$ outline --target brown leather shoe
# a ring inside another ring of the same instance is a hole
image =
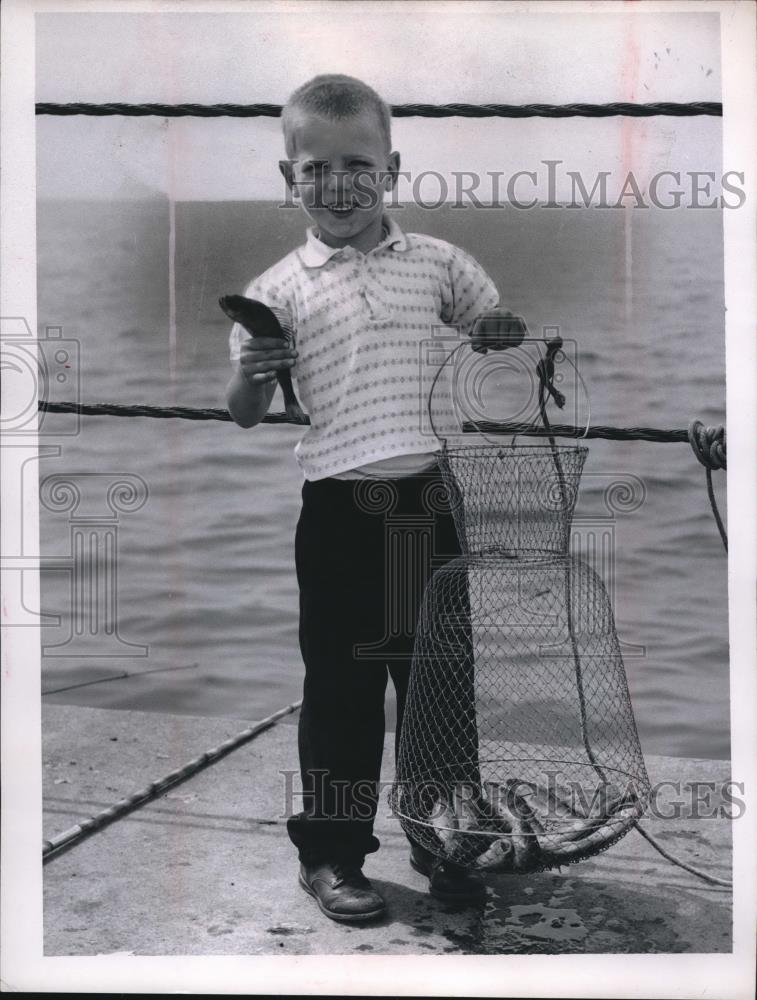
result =
[[[375,890],[358,865],[353,864],[323,863],[308,865],[303,863],[300,867],[299,880],[305,891],[315,898],[321,911],[331,919],[343,922],[360,922],[375,919],[383,915],[386,909],[385,902],[379,893]]]
[[[415,870],[429,878],[429,892],[433,897],[446,902],[464,904],[478,903],[486,899],[486,888],[478,876],[450,862],[446,862],[427,851],[414,846],[411,850],[410,863]]]

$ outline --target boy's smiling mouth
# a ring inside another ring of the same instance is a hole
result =
[[[329,211],[338,218],[345,218],[352,214],[355,207],[355,205],[351,203],[347,204],[341,204],[335,203],[326,206]]]

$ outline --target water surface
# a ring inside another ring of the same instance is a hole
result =
[[[118,515],[118,628],[122,642],[148,646],[148,656],[134,657],[92,635],[83,654],[43,657],[43,691],[69,687],[45,701],[255,719],[300,696],[302,673],[297,636],[297,593],[293,559],[293,533],[299,509],[301,476],[291,453],[301,431],[288,426],[262,426],[249,430],[214,422],[83,417],[78,435],[70,436],[72,416],[46,416],[44,443],[58,444],[63,452],[40,463],[41,474],[134,473],[146,482],[149,496],[141,510]],[[475,254],[501,288],[503,302],[526,318],[532,333],[551,325],[577,344],[580,370],[590,389],[593,423],[685,429],[692,416],[711,424],[725,421],[722,221],[715,211],[424,210],[397,210],[400,226],[451,240]],[[171,351],[168,207],[160,200],[122,203],[42,202],[38,211],[39,327],[58,326],[79,342],[82,400],[222,406],[229,372],[226,319],[216,305],[219,294],[242,291],[248,280],[301,241],[303,218],[270,204],[182,203],[176,209],[176,342]],[[729,687],[726,562],[705,493],[704,472],[686,444],[591,442],[576,517],[583,540],[593,532],[612,538],[612,554],[600,567],[609,585],[643,747],[649,753],[725,758],[729,752]],[[43,572],[43,608],[64,618],[42,631],[45,646],[65,642],[69,630],[70,577],[60,568]],[[70,555],[69,514],[41,509],[42,553],[49,557]],[[615,482],[631,483],[630,501],[616,491],[614,510],[607,507],[607,489]],[[159,672],[72,688],[87,682],[148,669]],[[52,384],[50,398],[72,399],[70,391]],[[724,477],[716,473],[717,493],[725,509]],[[627,253],[631,218],[632,269]]]

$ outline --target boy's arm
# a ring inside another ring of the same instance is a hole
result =
[[[265,382],[258,385],[252,385],[243,374],[241,367],[237,365],[227,386],[226,393],[227,405],[231,416],[235,423],[242,427],[247,428],[257,425],[263,418],[269,409],[276,387],[275,375]]]
[[[457,327],[464,334],[470,335],[477,318],[482,314],[497,307],[499,302],[499,292],[491,279],[480,264],[470,255],[460,248],[450,245],[451,254],[448,263],[448,280],[442,288],[442,310],[441,317],[444,322]],[[475,340],[473,349],[478,349],[481,345]]]
[[[226,395],[228,408],[233,420],[242,427],[249,428],[259,423],[268,411],[275,391],[278,371],[292,369],[297,355],[296,350],[288,346],[282,348],[280,340],[266,337],[252,337],[242,343],[239,352],[239,357],[235,364],[234,373],[227,387]]]

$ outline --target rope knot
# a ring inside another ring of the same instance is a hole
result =
[[[697,460],[707,469],[726,469],[726,450],[725,429],[722,425],[715,427],[706,427],[700,420],[691,420],[688,429],[688,438]]]

